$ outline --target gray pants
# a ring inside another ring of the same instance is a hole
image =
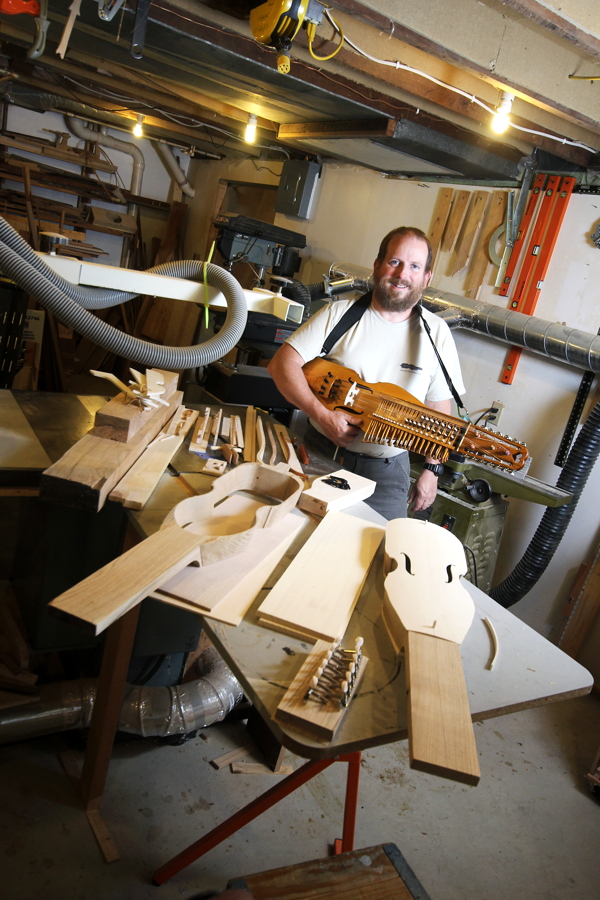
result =
[[[376,488],[372,496],[365,501],[372,508],[386,519],[402,518],[407,516],[407,501],[410,484],[410,468],[409,455],[405,452],[389,458],[374,458],[339,448],[338,457],[342,468],[376,482]],[[305,435],[306,443],[332,458],[337,446],[313,427],[309,421]]]

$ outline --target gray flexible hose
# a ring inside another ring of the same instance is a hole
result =
[[[247,318],[247,306],[243,290],[235,278],[225,270],[213,264],[206,265],[208,283],[223,293],[227,300],[228,308],[225,325],[219,333],[202,344],[191,347],[173,347],[157,345],[140,340],[114,328],[85,309],[43,275],[39,270],[6,244],[0,241],[0,269],[46,308],[55,314],[58,319],[95,343],[124,358],[146,366],[180,370],[206,365],[222,357],[237,344],[243,332]],[[204,271],[204,263],[197,261],[185,261],[157,266],[149,272],[200,280]]]

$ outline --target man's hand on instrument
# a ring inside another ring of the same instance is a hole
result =
[[[319,417],[318,423],[325,433],[328,438],[338,446],[343,447],[349,446],[356,438],[359,434],[362,421],[360,417],[339,410],[335,411],[330,411],[323,407],[323,411]]]
[[[432,505],[436,498],[438,483],[438,478],[431,470],[424,469],[412,488],[409,497],[409,505],[414,512],[426,509]]]

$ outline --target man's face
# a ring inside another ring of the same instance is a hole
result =
[[[384,260],[374,262],[374,296],[379,305],[384,309],[391,312],[402,312],[412,309],[419,300],[431,277],[431,273],[426,272],[428,249],[424,241],[412,235],[394,237],[390,242]]]

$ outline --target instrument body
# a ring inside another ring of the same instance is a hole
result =
[[[452,451],[505,470],[520,470],[529,456],[526,446],[506,436],[465,422],[461,419],[432,410],[412,395],[397,385],[386,383],[367,384],[352,370],[326,359],[316,358],[303,366],[303,372],[313,393],[327,409],[346,411],[363,418],[364,442],[383,444],[413,451],[444,463]]]

